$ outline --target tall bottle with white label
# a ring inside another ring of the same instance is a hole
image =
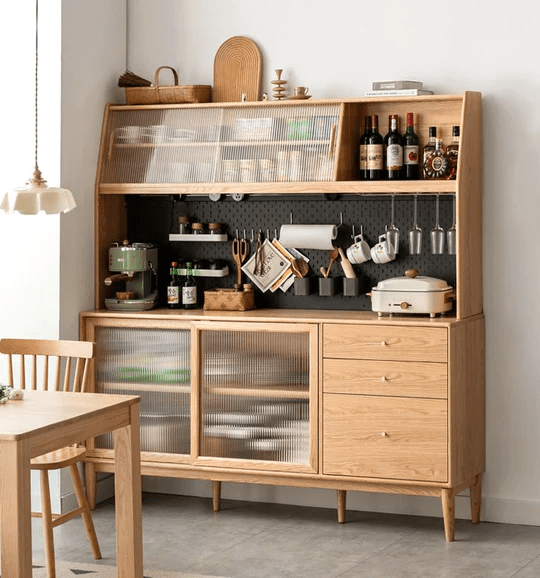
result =
[[[384,177],[390,180],[401,180],[403,164],[403,154],[402,137],[398,129],[398,115],[389,115],[389,129],[384,139],[384,152],[385,166]]]
[[[403,136],[403,155],[404,159],[403,170],[403,179],[408,180],[415,180],[419,179],[419,139],[414,130],[414,113],[407,113],[407,125],[406,130]]]
[[[383,156],[384,140],[378,129],[378,116],[374,114],[371,118],[371,131],[367,140],[367,180],[382,180],[384,173],[384,165]]]
[[[172,261],[170,271],[171,278],[167,290],[167,303],[168,307],[172,309],[176,309],[181,307],[180,288],[180,282],[178,281],[177,272],[178,263]]]
[[[182,288],[182,306],[187,309],[192,309],[197,308],[197,285],[195,279],[193,275],[192,266],[192,262],[186,262],[186,279]]]
[[[359,143],[359,176],[360,180],[368,180],[367,157],[367,147],[369,136],[371,132],[371,116],[365,116],[365,126],[364,133],[361,135]]]

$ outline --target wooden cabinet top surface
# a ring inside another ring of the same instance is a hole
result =
[[[81,318],[105,318],[119,321],[124,320],[185,321],[189,322],[196,321],[236,322],[317,323],[360,324],[406,326],[449,327],[472,320],[458,320],[454,315],[440,316],[433,318],[426,316],[403,315],[398,317],[385,316],[380,318],[373,311],[343,311],[288,309],[256,309],[248,311],[210,311],[201,309],[186,311],[163,308],[140,312],[115,312],[107,310],[88,311],[81,313]]]

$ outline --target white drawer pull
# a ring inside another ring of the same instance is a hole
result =
[[[385,432],[381,432],[381,436],[386,437],[387,435],[387,433]]]
[[[382,341],[381,344],[382,346],[386,346],[388,345],[386,341]]]
[[[382,376],[381,379],[381,381],[387,381],[387,377],[386,376]]]

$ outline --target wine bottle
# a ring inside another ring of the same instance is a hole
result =
[[[389,129],[384,139],[384,156],[385,162],[384,164],[385,172],[384,176],[389,180],[397,180],[401,179],[403,164],[403,154],[402,137],[398,129],[398,115],[389,115]]]
[[[422,158],[423,174],[423,178],[427,179],[431,178],[426,174],[426,162],[429,156],[434,152],[435,148],[435,143],[437,135],[437,127],[429,127],[429,133],[428,131],[429,138],[428,143],[424,146],[423,151]]]
[[[367,150],[368,138],[371,131],[371,116],[365,116],[365,129],[363,134],[361,135],[359,143],[359,176],[360,180],[368,180],[367,159]]]
[[[441,139],[436,138],[435,141],[435,150],[430,154],[428,156],[424,164],[424,173],[427,179],[447,179],[452,171],[452,164],[445,151]]]
[[[408,180],[415,180],[419,179],[419,140],[417,135],[414,131],[414,113],[407,113],[407,126],[403,138],[403,154],[404,158],[403,173],[403,179]]]
[[[180,283],[178,279],[177,272],[178,262],[171,262],[170,273],[171,278],[169,284],[167,288],[167,303],[168,307],[172,309],[176,309],[181,307],[180,290]]]
[[[186,279],[182,288],[182,304],[184,308],[188,309],[192,309],[197,308],[197,285],[193,275],[192,266],[192,262],[186,262]]]
[[[452,131],[452,139],[451,143],[446,147],[446,153],[448,157],[452,164],[452,168],[451,172],[447,178],[450,179],[456,179],[457,173],[457,167],[459,151],[460,137],[460,126],[453,126]]]
[[[378,116],[374,114],[371,118],[371,131],[367,140],[367,180],[379,180],[383,178],[384,171],[383,158],[384,140],[378,129]]]

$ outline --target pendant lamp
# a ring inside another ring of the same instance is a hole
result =
[[[27,215],[33,215],[43,211],[48,214],[57,214],[67,212],[75,208],[76,204],[70,191],[64,188],[48,187],[38,167],[38,0],[36,0],[36,42],[35,65],[35,164],[32,176],[27,182],[25,186],[8,190],[4,195],[0,208],[7,213],[19,213]]]

